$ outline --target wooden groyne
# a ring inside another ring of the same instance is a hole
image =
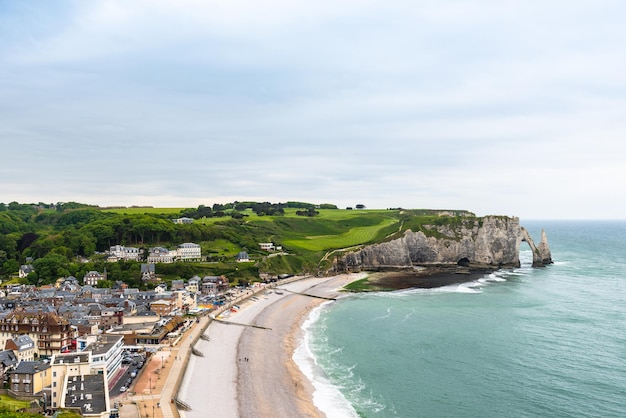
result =
[[[226,321],[217,318],[213,320],[216,322],[228,325],[234,325],[248,327],[256,328],[258,329],[271,330],[271,328],[260,326],[258,325],[241,323]]]
[[[284,291],[294,294],[296,294],[309,297],[321,299],[334,301],[337,299],[335,298],[321,296],[305,293],[292,291],[287,289],[280,288],[276,288],[275,290]]]

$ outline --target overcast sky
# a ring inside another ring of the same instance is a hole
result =
[[[294,200],[347,206],[468,209],[479,215],[497,214],[532,219],[625,219],[626,208],[626,2],[597,0],[460,0],[196,0],[42,1],[0,0],[0,203],[76,201],[100,205],[144,205],[182,207],[247,200],[279,202]]]

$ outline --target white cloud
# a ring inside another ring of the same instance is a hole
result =
[[[352,205],[359,201],[370,207],[446,207],[534,217],[621,217],[618,178],[623,177],[626,54],[623,50],[623,6],[617,1],[459,1],[385,2],[374,0],[299,2],[276,0],[257,2],[240,0],[124,1],[69,2],[70,7],[46,10],[23,7],[2,15],[3,36],[0,63],[0,139],[5,155],[14,156],[0,167],[3,177],[12,179],[0,185],[0,201],[82,201],[105,204],[152,204],[182,206],[230,200],[307,200]]]

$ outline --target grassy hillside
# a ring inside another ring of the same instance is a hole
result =
[[[7,279],[15,275],[19,266],[31,257],[34,261],[37,274],[28,277],[27,281],[34,284],[51,283],[59,277],[73,275],[80,280],[88,270],[108,271],[110,281],[123,280],[139,285],[139,262],[106,263],[106,251],[114,244],[143,248],[146,253],[150,247],[161,246],[171,249],[184,242],[193,242],[202,245],[203,262],[157,265],[157,274],[165,280],[181,278],[187,279],[194,275],[225,275],[234,282],[254,280],[262,271],[271,274],[316,273],[329,267],[333,256],[343,250],[400,237],[407,229],[421,230],[425,224],[458,222],[460,216],[472,215],[464,211],[446,211],[443,217],[441,211],[429,210],[352,210],[315,208],[315,216],[303,216],[304,207],[265,205],[262,211],[252,205],[228,204],[212,210],[202,206],[197,209],[140,207],[120,208],[100,208],[72,203],[64,207],[44,208],[32,205],[13,205],[0,212],[0,257],[4,258],[0,267],[0,277]],[[283,249],[272,253],[259,249],[260,242],[272,242]],[[192,224],[174,224],[170,219],[189,214],[195,218]],[[247,251],[252,261],[248,263],[236,263],[236,255],[242,251]]]

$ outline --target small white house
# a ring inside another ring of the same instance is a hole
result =
[[[268,251],[273,251],[275,250],[275,246],[274,243],[270,242],[268,243],[259,243],[259,246],[261,250]]]

